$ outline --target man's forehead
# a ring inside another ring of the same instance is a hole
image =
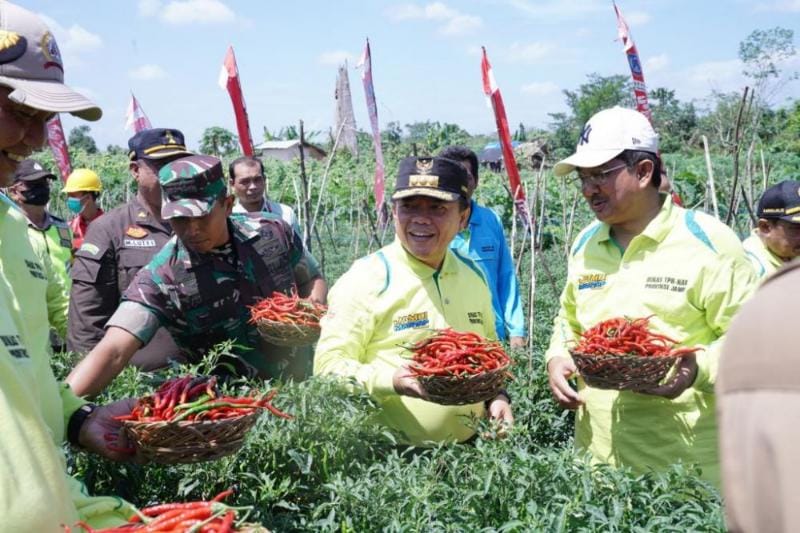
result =
[[[235,177],[252,177],[261,175],[261,171],[260,166],[255,162],[247,161],[243,161],[234,165],[234,173]]]

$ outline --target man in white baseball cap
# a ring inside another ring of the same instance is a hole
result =
[[[3,519],[2,531],[59,531],[81,519],[97,528],[122,524],[134,511],[129,505],[117,498],[90,497],[79,482],[67,474],[62,448],[65,439],[76,446],[116,460],[130,459],[132,455],[125,447],[124,437],[119,435],[121,423],[113,418],[130,411],[134,402],[125,400],[104,406],[95,406],[76,396],[69,387],[57,381],[52,371],[49,337],[48,303],[61,285],[51,283],[53,266],[43,245],[27,238],[27,219],[5,195],[0,194],[0,377],[0,515]],[[90,120],[100,119],[101,111],[95,105],[63,84],[63,67],[53,35],[36,15],[7,1],[0,0],[0,186],[9,186],[21,162],[46,143],[45,123],[56,112],[69,112]],[[106,433],[114,443],[109,447],[105,440]]]
[[[576,413],[576,448],[588,452],[594,461],[630,467],[636,472],[665,471],[672,463],[699,464],[704,478],[718,485],[719,475],[713,390],[721,338],[738,308],[756,286],[756,276],[734,231],[710,216],[674,205],[659,189],[660,171],[657,136],[646,117],[633,110],[616,107],[597,112],[582,129],[575,153],[554,166],[554,173],[559,176],[575,171],[582,194],[597,219],[579,234],[570,252],[567,279],[546,358],[550,389],[559,404],[571,410],[583,405]],[[666,381],[655,388],[617,391],[589,387],[579,377],[577,392],[568,382],[578,371],[568,349],[574,347],[581,333],[600,322],[617,317],[649,317],[649,329],[677,340],[678,344],[699,348],[698,354],[682,358]]]

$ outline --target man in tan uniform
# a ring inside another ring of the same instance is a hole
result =
[[[800,283],[800,261],[794,261],[767,279],[751,300],[743,306],[728,331],[720,361],[717,389],[717,414],[719,426],[722,478],[728,529],[737,532],[785,532],[800,531],[800,491],[795,484],[800,477],[800,351],[797,340],[796,300]]]

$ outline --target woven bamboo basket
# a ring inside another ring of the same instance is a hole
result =
[[[311,345],[319,339],[321,330],[319,326],[300,325],[262,319],[256,322],[256,326],[259,333],[263,339],[270,343],[278,346],[295,347]]]
[[[421,376],[417,378],[422,387],[426,391],[429,401],[442,405],[463,405],[483,402],[493,399],[502,389],[509,376],[508,365],[500,368],[472,375],[434,376]]]
[[[676,356],[669,356],[647,357],[627,355],[588,355],[570,351],[573,359],[580,373],[586,384],[596,388],[614,390],[640,390],[658,385],[666,376],[680,357]]]
[[[139,456],[147,461],[162,464],[195,463],[215,460],[234,453],[243,445],[245,435],[263,412],[260,408],[253,412],[234,418],[206,421],[152,422],[125,421],[124,426],[129,438],[134,442]]]

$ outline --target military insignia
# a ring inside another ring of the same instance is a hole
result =
[[[0,64],[3,64],[13,62],[24,54],[27,48],[27,40],[22,36],[15,32],[4,30],[0,30]]]
[[[133,238],[140,239],[148,235],[149,233],[148,231],[139,226],[131,225],[126,230],[126,235]]]
[[[139,211],[136,216],[140,219],[146,219],[147,217],[147,213],[144,211]]]
[[[45,69],[55,67],[63,72],[62,60],[58,46],[53,35],[49,31],[44,33],[39,43],[43,54],[47,60],[43,65]]]
[[[166,140],[166,144],[177,144],[177,143],[170,131],[166,131],[165,134]]]
[[[409,187],[425,187],[438,188],[439,181],[439,177],[435,175],[409,175]]]
[[[83,243],[79,250],[80,251],[88,253],[94,256],[98,254],[99,253],[99,249],[96,245],[89,243]]]
[[[418,172],[422,174],[428,174],[432,170],[434,162],[433,159],[418,159],[416,162],[416,167]]]

